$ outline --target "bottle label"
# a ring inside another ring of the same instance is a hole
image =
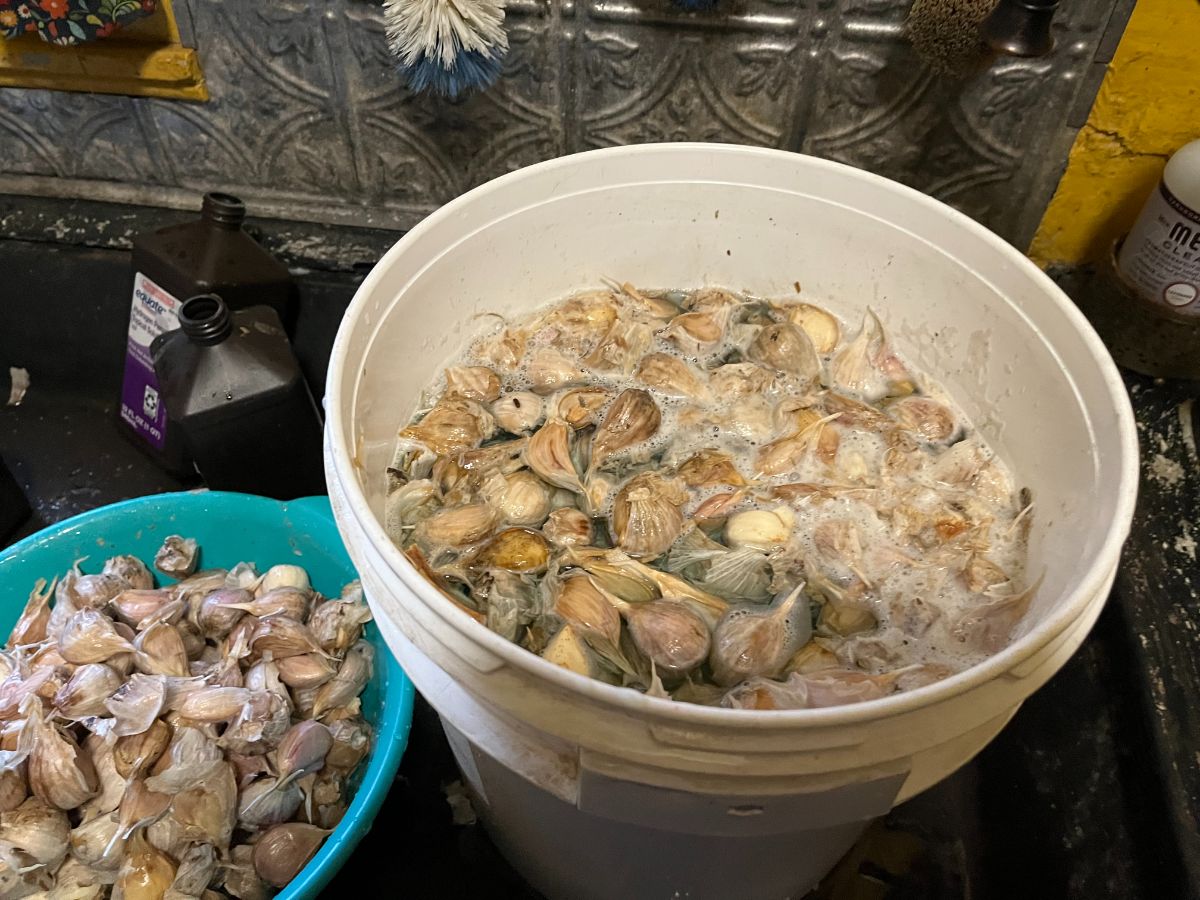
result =
[[[1185,314],[1200,316],[1200,213],[1181,202],[1163,183],[1150,198],[1122,247],[1118,259],[1118,267],[1125,280],[1145,298]]]
[[[160,400],[159,385],[155,375],[150,348],[152,341],[160,334],[178,328],[177,308],[180,301],[141,273],[135,274],[120,410],[121,418],[141,437],[154,448],[162,450],[165,444],[166,412]]]

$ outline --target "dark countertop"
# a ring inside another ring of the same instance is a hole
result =
[[[960,771],[875,824],[816,894],[825,898],[1114,898],[1200,896],[1200,711],[1200,638],[1194,577],[1200,532],[1200,467],[1190,429],[1191,386],[1129,376],[1144,456],[1142,495],[1113,598],[1082,648],[1048,685],[1029,699],[997,739]],[[157,471],[118,431],[114,415],[129,302],[128,254],[0,241],[7,269],[0,291],[0,403],[6,394],[8,365],[27,367],[33,384],[21,406],[0,406],[0,451],[33,506],[33,514],[11,539],[87,509],[132,496],[178,488],[182,485]],[[454,824],[444,790],[458,778],[435,713],[419,701],[412,736],[396,784],[373,829],[327,894],[346,897],[352,890],[394,895],[398,879],[422,886],[423,897],[536,898],[498,855],[480,826]],[[318,393],[337,324],[360,278],[352,273],[299,273],[302,302],[295,344],[307,374]]]

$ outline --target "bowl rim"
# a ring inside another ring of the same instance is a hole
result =
[[[347,861],[355,848],[370,829],[389,792],[404,753],[412,727],[415,687],[390,651],[376,655],[375,666],[384,665],[386,682],[381,699],[381,721],[374,724],[373,748],[367,758],[360,783],[343,817],[315,854],[290,883],[275,895],[278,900],[316,897]],[[51,524],[0,551],[0,575],[7,560],[53,544],[65,534],[91,527],[115,513],[128,513],[151,507],[169,508],[174,512],[213,503],[278,512],[283,522],[290,523],[291,518],[326,521],[332,537],[338,534],[328,496],[313,496],[284,502],[256,495],[200,489],[189,491],[160,493],[127,499],[92,509]],[[357,571],[339,538],[337,545],[324,548],[357,578]],[[388,647],[376,628],[379,639],[373,643]],[[303,527],[295,522],[293,529]]]
[[[469,639],[512,666],[596,703],[678,724],[744,728],[835,727],[882,719],[945,702],[1017,668],[1067,631],[1112,578],[1114,569],[1090,564],[1083,578],[1040,623],[998,653],[948,678],[917,689],[859,703],[818,709],[751,710],[710,707],[651,697],[629,688],[605,684],[558,667],[499,636],[458,610],[429,583],[390,540],[373,512],[357,479],[350,424],[341,411],[348,398],[341,385],[351,361],[349,351],[352,323],[356,323],[391,263],[421,237],[487,195],[521,181],[561,170],[623,157],[706,153],[744,158],[747,167],[767,158],[855,179],[933,211],[986,244],[1007,263],[1041,284],[1048,300],[1071,322],[1097,366],[1113,410],[1122,457],[1113,516],[1092,560],[1118,560],[1132,522],[1139,478],[1139,451],[1133,410],[1118,369],[1096,331],[1061,288],[1023,253],[978,222],[935,198],[882,176],[844,164],[787,150],[718,143],[681,142],[638,144],[592,150],[540,162],[497,177],[447,202],[403,235],[374,266],[356,292],[342,319],[333,345],[326,381],[326,465],[336,476],[347,509],[390,568],[429,609]]]

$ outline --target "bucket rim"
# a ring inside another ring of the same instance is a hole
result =
[[[840,163],[783,150],[726,144],[682,142],[642,144],[598,149],[545,161],[503,175],[450,200],[407,232],[382,257],[357,289],[335,337],[326,384],[326,476],[336,479],[345,503],[335,505],[335,514],[351,513],[357,531],[364,535],[409,593],[463,636],[509,665],[601,705],[673,723],[737,728],[834,727],[895,716],[948,701],[1020,667],[1060,636],[1091,604],[1105,601],[1104,591],[1131,527],[1139,478],[1139,451],[1133,410],[1118,369],[1093,327],[1056,283],[1020,251],[981,224],[940,201],[890,179]],[[648,696],[628,688],[606,684],[561,668],[488,630],[452,605],[416,569],[386,535],[355,475],[356,453],[343,408],[354,394],[343,390],[352,335],[386,269],[422,236],[489,195],[521,182],[576,167],[602,164],[609,159],[698,154],[741,158],[749,170],[759,161],[772,160],[856,180],[930,210],[985,244],[1008,264],[1039,284],[1045,299],[1073,325],[1099,375],[1115,418],[1104,424],[1115,433],[1120,450],[1111,519],[1084,575],[1045,618],[1009,646],[981,662],[934,684],[868,701],[825,708],[789,710],[747,710],[704,706]]]

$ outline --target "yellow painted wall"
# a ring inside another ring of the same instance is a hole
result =
[[[1126,232],[1159,178],[1167,157],[1181,145],[1200,137],[1200,3],[1195,0],[1138,0],[1087,122],[1076,139],[1064,174],[1029,250],[1039,264],[1093,262],[1101,259],[1113,242]]]

